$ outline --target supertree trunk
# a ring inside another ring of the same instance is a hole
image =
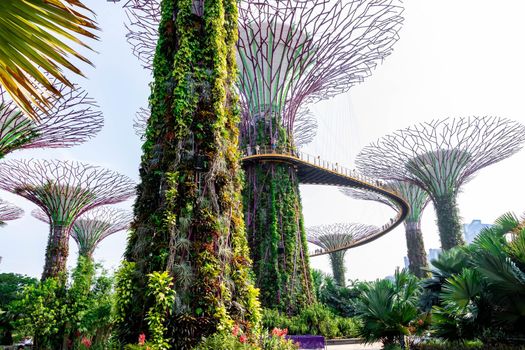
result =
[[[337,251],[329,254],[331,266],[332,268],[334,279],[338,285],[342,287],[346,286],[345,271],[344,258],[346,251],[342,250],[343,251]]]
[[[299,183],[293,166],[283,163],[267,163],[265,164],[247,164],[246,169],[246,186],[244,192],[248,240],[257,280],[256,286],[261,289],[260,298],[261,304],[265,307],[279,309],[288,313],[294,313],[313,301],[313,288],[309,268],[308,253],[302,215],[302,208],[299,190]]]
[[[407,252],[409,263],[409,268],[410,272],[420,278],[428,277],[428,273],[423,269],[427,267],[427,255],[426,255],[420,221],[413,222],[409,221],[405,221],[405,232],[407,244]]]
[[[53,224],[55,225],[50,225],[50,234],[46,251],[46,255],[44,269],[42,276],[42,280],[49,278],[59,277],[59,276],[63,277],[67,270],[66,266],[69,250],[69,230],[68,226]]]
[[[446,194],[435,198],[434,203],[436,212],[441,244],[443,250],[448,250],[457,246],[465,244],[462,234],[462,227],[455,195],[453,194]]]
[[[135,343],[140,333],[148,333],[146,314],[153,301],[145,294],[148,273],[168,270],[172,275],[177,298],[174,309],[168,316],[166,337],[171,339],[171,347],[175,349],[190,349],[203,337],[237,323],[248,333],[258,321],[257,294],[249,279],[250,262],[242,215],[240,166],[238,148],[238,119],[237,98],[232,88],[236,73],[234,47],[237,35],[237,12],[235,0],[194,1],[190,0],[162,0],[161,5],[161,17],[158,42],[153,67],[152,93],[150,98],[151,114],[147,128],[140,173],[141,181],[135,206],[135,218],[125,254],[126,259],[136,265],[131,281],[133,289],[130,303],[126,304],[124,320],[119,326],[120,337],[126,343]],[[200,3],[204,5],[204,9],[192,6]]]

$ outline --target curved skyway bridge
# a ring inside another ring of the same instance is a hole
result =
[[[380,227],[378,231],[364,237],[358,238],[350,243],[346,246],[331,250],[321,249],[317,249],[310,255],[311,257],[318,256],[363,245],[376,239],[391,231],[404,221],[409,212],[409,207],[407,203],[400,194],[393,191],[385,187],[382,181],[366,177],[359,173],[355,170],[343,167],[336,163],[330,163],[315,156],[289,149],[285,149],[277,147],[260,147],[256,146],[245,150],[242,159],[243,163],[254,162],[283,162],[292,165],[296,170],[300,184],[317,185],[323,185],[358,188],[377,193],[391,200],[399,209],[396,216]]]

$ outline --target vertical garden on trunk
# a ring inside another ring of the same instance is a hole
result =
[[[173,307],[167,311],[164,336],[172,348],[183,349],[191,347],[202,337],[238,324],[246,331],[252,330],[259,319],[257,293],[250,280],[250,262],[242,215],[241,180],[238,146],[238,127],[239,115],[236,95],[232,88],[236,75],[234,45],[237,39],[237,9],[235,0],[162,0],[159,38],[153,63],[153,80],[150,101],[151,115],[148,122],[140,171],[141,181],[135,206],[135,217],[125,254],[127,262],[125,272],[120,275],[120,289],[128,283],[130,296],[120,295],[120,338],[127,343],[134,343],[143,331],[148,337],[152,332],[148,328],[148,311],[156,308],[153,295],[147,295],[148,275],[157,272],[168,271],[172,279],[175,296]]]

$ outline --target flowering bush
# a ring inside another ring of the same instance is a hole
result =
[[[261,337],[250,337],[242,331],[239,325],[235,325],[231,333],[217,333],[212,336],[205,339],[194,349],[199,350],[215,350],[219,349],[224,350],[295,350],[299,347],[291,341],[286,339],[285,336],[289,330],[285,329],[274,328],[270,334],[266,334]]]

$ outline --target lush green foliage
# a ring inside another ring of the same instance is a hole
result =
[[[417,306],[420,294],[420,289],[417,278],[404,270],[402,271],[397,270],[393,281],[388,279],[380,280],[366,284],[360,296],[355,302],[355,307],[357,315],[361,322],[361,326],[359,329],[359,336],[369,343],[377,341],[382,341],[384,345],[397,344],[404,348],[405,346],[405,337],[414,334],[428,322],[428,318],[426,314],[422,314]]]
[[[263,327],[268,329],[277,328],[288,329],[289,334],[303,334],[322,335],[328,338],[340,338],[338,337],[351,338],[357,336],[358,325],[354,319],[337,316],[327,307],[321,304],[315,304],[303,309],[299,314],[291,317],[276,310],[268,309],[263,309]]]
[[[19,337],[26,336],[33,336],[36,345],[41,349],[59,349],[68,344],[79,349],[84,346],[82,342],[89,342],[94,349],[107,343],[111,332],[112,322],[111,315],[112,299],[111,294],[112,280],[103,273],[95,277],[96,268],[90,260],[80,257],[78,264],[72,275],[72,281],[71,285],[65,285],[57,278],[50,278],[25,288],[20,299],[12,302],[9,307],[9,311],[19,316],[12,323],[16,333]]]
[[[483,344],[480,340],[472,341],[445,341],[437,339],[429,340],[413,345],[412,345],[411,349],[418,350],[525,350],[525,345],[494,344]]]
[[[309,266],[308,254],[305,231],[303,224],[302,211],[298,179],[294,168],[287,164],[281,163],[247,164],[246,171],[246,185],[243,193],[246,218],[250,218],[247,227],[247,232],[256,278],[256,285],[260,290],[260,300],[262,305],[267,308],[275,308],[290,314],[295,314],[307,305],[311,304],[314,298]]]
[[[484,342],[504,342],[517,337],[523,337],[525,333],[522,326],[525,322],[525,224],[511,214],[506,214],[497,220],[492,228],[484,230],[470,246],[445,256],[434,263],[433,278],[425,283],[430,288],[440,291],[438,303],[433,309],[433,331],[436,336],[452,340],[481,338]]]
[[[154,303],[150,308],[147,314],[146,319],[148,323],[149,331],[151,338],[151,343],[155,349],[164,350],[169,348],[169,340],[164,338],[164,334],[168,331],[165,322],[171,311],[175,300],[175,292],[172,288],[173,284],[172,279],[168,272],[154,272],[148,275],[149,279],[148,286],[148,295],[154,299]]]
[[[355,316],[355,310],[353,300],[359,296],[364,286],[364,283],[354,282],[344,288],[335,282],[334,278],[317,270],[312,270],[312,274],[316,296],[319,302],[327,306],[337,315],[345,317],[351,317]]]
[[[21,298],[24,288],[31,285],[35,285],[37,283],[37,279],[13,273],[0,273],[0,344],[11,344],[13,341],[12,337],[13,327],[11,323],[18,317],[18,315],[8,310],[8,306],[13,302]]]
[[[242,330],[235,326],[231,333],[225,333],[223,332],[215,334],[203,340],[194,350],[215,350],[219,349],[230,350],[295,350],[299,347],[290,340],[286,340],[284,337],[286,330],[275,329],[269,334],[265,333],[264,335],[255,337],[249,337],[242,333]]]
[[[153,337],[146,329],[146,315],[156,301],[147,295],[148,274],[157,271],[169,271],[174,283],[173,288],[176,292],[173,310],[163,321],[166,331],[164,337],[171,340],[170,346],[179,349],[189,349],[202,338],[240,323],[244,329],[256,331],[260,315],[256,289],[252,285],[250,270],[251,264],[244,227],[241,191],[242,184],[238,145],[239,110],[233,84],[237,75],[234,45],[237,40],[237,2],[233,0],[205,0],[203,16],[193,14],[193,0],[162,0],[159,36],[153,64],[153,79],[150,98],[151,115],[148,121],[140,171],[141,182],[138,187],[134,221],[125,254],[126,261],[134,263],[134,271],[130,273],[131,287],[126,289],[131,295],[119,309],[119,337],[123,343],[134,343],[142,331],[149,338]]]

